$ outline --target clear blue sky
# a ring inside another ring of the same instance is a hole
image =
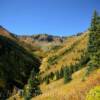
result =
[[[89,27],[91,19],[92,14],[94,10],[95,9],[100,12],[100,0],[0,0],[0,24],[12,32],[18,34],[26,34],[43,33],[49,33],[49,34],[65,36],[75,34],[75,33],[84,31]]]

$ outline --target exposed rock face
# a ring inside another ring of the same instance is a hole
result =
[[[31,37],[35,40],[41,41],[52,42],[63,42],[63,38],[59,37],[60,36],[55,36],[44,34],[40,34],[38,35],[34,35]]]
[[[20,39],[30,40],[35,41],[48,42],[63,42],[64,40],[64,38],[57,36],[50,35],[46,34],[37,34],[39,35],[26,36],[19,36]]]
[[[38,50],[36,51],[41,50],[46,51],[51,50],[49,49],[55,46],[58,46],[64,43],[66,39],[63,37],[55,36],[44,34],[37,34],[39,35],[25,36],[18,36],[18,40],[19,39],[22,44],[23,42],[23,44],[28,46],[28,49],[29,47],[31,51],[32,51],[36,50],[34,51]]]

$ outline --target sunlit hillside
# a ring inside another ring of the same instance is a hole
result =
[[[85,68],[82,69],[82,70],[75,72],[72,76],[72,81],[67,84],[65,84],[63,83],[63,79],[61,79],[57,81],[55,81],[51,83],[48,85],[43,84],[42,83],[41,88],[43,92],[43,94],[37,97],[32,99],[33,100],[53,100],[55,97],[55,100],[85,100],[86,96],[86,95],[89,91],[92,88],[96,86],[100,85],[100,69],[95,71],[91,74],[90,75],[85,81],[82,81],[82,77],[83,77],[85,72]]]
[[[40,67],[40,72],[43,74],[41,74],[44,78],[46,74],[47,75],[51,73],[49,72],[54,72],[61,69],[63,66],[68,66],[73,65],[77,63],[78,63],[81,58],[81,55],[82,57],[85,53],[87,49],[88,37],[88,32],[85,33],[80,36],[75,36],[67,38],[65,42],[60,49],[59,49],[54,52],[51,51],[48,55],[48,56],[44,58]]]

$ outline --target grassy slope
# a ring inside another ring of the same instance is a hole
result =
[[[51,81],[51,83],[47,85],[44,83],[40,85],[41,89],[43,93],[43,94],[37,97],[32,99],[33,100],[53,100],[55,97],[55,100],[84,100],[86,96],[86,93],[93,87],[100,84],[100,70],[94,71],[95,72],[91,74],[86,80],[87,81],[82,81],[82,77],[83,77],[86,70],[85,71],[86,67],[85,65],[83,69],[76,72],[72,75],[72,81],[65,85],[64,84],[63,79],[62,79],[55,81]],[[60,69],[62,65],[67,65],[74,64],[78,61],[74,59],[80,59],[80,57],[87,48],[88,38],[88,33],[86,33],[81,36],[77,37],[73,37],[69,38],[66,42],[67,45],[64,45],[62,49],[58,50],[55,54],[55,51],[54,54],[52,53],[46,57],[42,63],[41,68],[42,71],[40,72],[44,71],[44,74],[43,72],[42,77],[44,77],[50,73],[51,72],[55,72],[55,71]],[[57,59],[58,61],[57,63],[53,65],[53,68],[52,66],[48,69],[44,68],[47,67],[48,63],[47,62],[49,58],[50,57],[51,57],[56,54],[57,55],[62,55],[62,54],[66,49],[70,48],[73,44],[75,44],[72,50],[71,50],[67,53],[65,53],[61,59]],[[76,41],[76,45],[75,43]]]
[[[39,96],[36,96],[38,97],[31,99],[34,100],[53,100],[55,97],[55,100],[84,100],[88,91],[95,86],[100,85],[100,69],[93,72],[86,80],[87,81],[81,81],[82,76],[84,75],[85,69],[84,67],[83,69],[79,71],[74,73],[73,76],[73,80],[69,83],[65,85],[63,83],[63,79],[59,80],[49,84],[50,85],[44,85],[46,84],[41,85],[41,90],[42,88],[43,94]]]
[[[55,100],[53,99],[58,100],[85,100],[86,95],[89,90],[94,87],[100,85],[100,69],[96,70],[91,74],[90,75],[86,80],[87,81],[81,81],[83,74],[84,76],[85,68],[84,68],[79,71],[75,72],[72,76],[73,80],[69,83],[67,84],[63,84],[63,79],[61,79],[57,81],[55,81],[51,83],[48,85],[42,84],[41,87],[43,94],[32,99],[33,100]],[[17,100],[23,100],[23,98],[19,97],[18,94],[10,98],[9,99],[9,100],[13,100],[13,99],[15,96]]]
[[[44,77],[50,73],[50,72],[54,72],[61,69],[62,66],[67,66],[65,65],[70,66],[72,64],[78,63],[81,56],[85,52],[87,45],[88,37],[87,33],[85,34],[84,34],[81,36],[71,37],[67,39],[62,48],[55,52],[48,54],[49,55],[45,58],[44,58],[42,63],[40,67],[40,71],[43,72],[45,72],[40,76]],[[60,57],[56,59],[57,61],[55,64],[51,65],[48,63],[48,59],[51,57],[55,56],[56,55],[58,56],[56,57]],[[69,49],[72,48],[71,50]],[[49,69],[48,67],[49,65]],[[68,50],[70,51],[67,51]]]

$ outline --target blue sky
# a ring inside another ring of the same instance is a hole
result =
[[[25,34],[30,34],[28,35],[39,33],[46,33],[55,35],[66,36],[74,34],[78,32],[81,32],[86,31],[90,24],[92,14],[95,8],[99,13],[100,11],[100,0],[0,0],[0,24],[12,32],[20,35]]]

